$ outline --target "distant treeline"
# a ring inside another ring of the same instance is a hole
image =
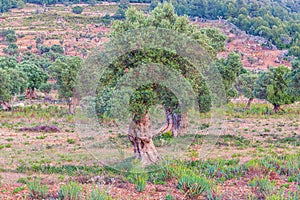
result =
[[[250,34],[264,37],[270,40],[274,44],[281,49],[289,49],[291,54],[300,57],[300,1],[298,0],[252,0],[176,0],[172,0],[175,10],[178,15],[183,15],[185,14],[189,16],[215,20],[220,18],[228,20],[243,30]],[[152,1],[151,7],[154,8],[160,1]]]
[[[59,3],[65,3],[76,4],[81,3],[94,4],[104,2],[117,2],[128,1],[126,0],[22,0],[27,3],[44,4],[49,5]],[[131,3],[151,3],[151,0],[127,0]]]
[[[0,13],[3,13],[9,11],[9,9],[14,8],[21,8],[23,7],[25,3],[31,3],[43,5],[44,4],[48,5],[52,5],[57,3],[72,4],[82,3],[93,4],[104,2],[119,2],[123,0],[0,0]],[[133,3],[151,3],[151,0],[131,0],[128,2]],[[128,0],[124,0],[126,1]]]
[[[9,9],[14,8],[22,7],[24,4],[23,0],[0,0],[0,13],[7,12]]]

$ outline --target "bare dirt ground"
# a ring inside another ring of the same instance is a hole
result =
[[[42,177],[43,183],[49,186],[48,191],[53,197],[57,197],[60,186],[71,180],[79,182],[87,193],[92,187],[91,180],[100,179],[105,182],[101,185],[114,199],[164,199],[168,194],[172,194],[175,199],[186,199],[185,194],[177,188],[178,180],[172,179],[161,185],[148,182],[143,192],[138,192],[133,184],[116,175],[110,176],[105,171],[89,175],[75,170],[73,174],[42,171],[43,166],[94,166],[93,170],[101,168],[98,161],[86,149],[84,138],[77,134],[83,134],[75,131],[72,116],[65,115],[61,112],[48,106],[43,106],[46,111],[42,109],[34,111],[25,110],[13,113],[1,113],[0,118],[0,170],[0,195],[2,199],[23,199],[30,196],[29,191],[20,180],[35,177]],[[255,115],[255,110],[270,107],[264,103],[256,103],[252,111],[248,114],[242,111],[242,107],[232,106],[224,118],[222,134],[216,137],[214,148],[204,159],[238,159],[241,164],[246,163],[253,159],[260,158],[266,155],[286,155],[300,152],[300,121],[299,117],[300,109],[298,104],[284,107],[286,113],[273,115],[259,113]],[[217,193],[222,195],[222,199],[249,199],[251,194],[256,192],[249,185],[249,181],[256,177],[268,177],[276,182],[278,188],[285,186],[287,191],[295,191],[297,187],[294,182],[288,182],[286,178],[280,174],[261,171],[250,171],[238,179],[233,178],[217,185]],[[120,133],[113,128],[108,128],[106,136],[108,141],[117,144],[121,144],[124,151],[133,152],[125,133]],[[202,136],[196,143],[191,145],[185,156],[186,160],[196,161],[200,160],[192,152],[201,154]],[[59,127],[59,132],[19,131],[21,127],[33,127],[47,124]],[[25,187],[20,192],[16,192],[19,187]],[[158,151],[162,150],[165,146],[159,146]],[[196,199],[205,199],[202,195]],[[102,147],[98,146],[100,153]],[[103,153],[107,152],[103,148]]]
[[[226,47],[226,51],[219,54],[219,57],[223,57],[227,56],[230,51],[240,52],[242,56],[242,61],[245,68],[255,70],[266,70],[271,66],[275,67],[280,65],[291,66],[289,62],[283,59],[287,51],[278,49],[274,46],[272,47],[264,46],[265,40],[262,38],[257,37],[247,34],[228,22],[223,20],[219,21],[199,22],[194,22],[201,27],[212,27],[217,28],[223,32],[227,37]]]

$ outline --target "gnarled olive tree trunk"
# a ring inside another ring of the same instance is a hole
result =
[[[157,133],[153,134],[151,132],[151,121],[150,116],[148,112],[143,116],[139,116],[135,115],[130,125],[129,130],[128,136],[130,141],[133,146],[136,159],[140,159],[144,167],[150,164],[155,164],[161,160],[161,158],[158,153],[153,143],[152,138],[169,131],[171,131],[173,136],[176,137],[179,135],[183,135],[187,132],[188,122],[187,113],[185,112],[181,114],[177,114],[173,112],[173,109],[165,109],[166,117],[166,121],[164,125]]]
[[[254,99],[253,98],[249,98],[247,104],[244,109],[247,110],[249,110],[251,106],[251,102],[252,103]]]
[[[273,109],[276,114],[278,112],[281,111],[281,106],[277,104],[273,104],[274,108],[275,109]]]
[[[73,98],[69,98],[68,104],[69,110],[69,114],[74,114],[74,99]]]
[[[6,111],[11,111],[12,110],[12,106],[7,102],[2,101],[1,103],[0,101],[0,104],[3,110]]]
[[[165,109],[166,119],[166,121],[163,127],[159,129],[158,134],[157,132],[155,136],[162,134],[166,132],[172,132],[172,134],[175,138],[176,137],[179,135],[183,135],[187,132],[188,122],[187,113],[185,112],[181,113],[183,114],[178,114],[174,113],[172,108],[167,108],[169,109]]]
[[[36,93],[34,88],[27,88],[26,91],[26,98],[29,99],[36,99],[37,97]]]
[[[139,116],[135,115],[130,125],[129,130],[128,136],[130,141],[134,148],[134,151],[136,159],[140,159],[142,163],[143,166],[146,166],[150,164],[155,164],[159,162],[161,158],[160,157],[153,143],[152,138],[153,136],[151,132],[151,120],[148,111],[145,115],[141,116]]]

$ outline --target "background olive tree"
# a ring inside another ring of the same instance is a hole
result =
[[[64,58],[57,59],[50,68],[51,73],[57,82],[57,85],[59,97],[68,100],[69,110],[69,114],[74,114],[74,98],[73,100],[75,88],[77,77],[78,79],[78,72],[82,66],[82,59],[79,57],[62,57]]]
[[[277,112],[281,109],[281,105],[289,104],[294,102],[295,98],[289,93],[288,85],[290,84],[290,79],[285,78],[287,77],[290,72],[289,68],[288,68],[284,66],[280,66],[276,68],[271,67],[268,71],[264,71],[260,73],[256,84],[255,83],[254,94],[255,97],[260,99],[264,99],[270,102],[274,107],[274,111]]]
[[[254,87],[256,83],[258,78],[258,74],[254,72],[248,71],[245,73],[241,74],[238,78],[236,83],[235,86],[236,87],[238,92],[248,98],[248,101],[246,106],[245,109],[249,109],[251,105],[251,104],[255,97],[254,94]]]

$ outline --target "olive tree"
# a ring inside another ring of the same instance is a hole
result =
[[[281,105],[289,104],[294,102],[295,98],[291,95],[290,95],[288,86],[290,83],[290,79],[285,78],[290,72],[289,68],[288,68],[284,66],[280,66],[276,68],[272,67],[267,71],[264,71],[260,73],[256,84],[255,83],[254,94],[255,97],[260,99],[264,99],[270,102],[274,107],[274,112],[279,112],[277,111],[281,110]]]
[[[258,78],[258,74],[250,71],[246,71],[248,72],[242,74],[239,76],[235,85],[237,89],[238,92],[248,98],[248,101],[246,106],[245,109],[249,109],[254,98],[254,86]]]
[[[0,68],[0,103],[2,107],[3,110],[7,110],[7,109],[11,110],[12,107],[8,104],[9,101],[11,97],[12,96],[10,91],[11,87],[10,83],[11,83],[10,77],[6,70]]]
[[[27,92],[27,98],[33,99],[31,98],[37,98],[35,91],[35,89],[38,89],[41,85],[41,84],[46,82],[48,79],[48,74],[41,68],[34,63],[29,61],[25,61],[21,63],[18,66],[21,71],[25,73],[28,78],[28,82],[27,87],[28,85]]]
[[[73,100],[74,95],[75,85],[78,73],[82,65],[82,59],[78,57],[62,57],[64,58],[57,59],[50,68],[50,70],[53,76],[57,82],[57,84],[59,96],[61,98],[67,99],[69,101],[68,106],[69,104],[69,112],[70,114],[74,114],[74,98]]]
[[[226,91],[226,97],[228,101],[231,98],[237,97],[238,94],[234,86],[235,83],[239,75],[244,72],[244,69],[242,64],[240,55],[239,54],[234,52],[230,52],[227,58],[222,58],[217,61],[216,64],[221,74],[223,79],[223,83]]]
[[[74,6],[76,7],[72,8],[72,12],[76,14],[81,14],[83,11],[84,10],[83,7],[79,6]]]
[[[128,134],[129,139],[134,148],[135,156],[147,163],[154,163],[159,159],[154,145],[151,138],[167,131],[172,131],[173,135],[184,134],[187,126],[187,113],[178,110],[182,106],[174,94],[164,86],[156,83],[146,83],[135,90],[130,99],[130,110],[133,115]],[[197,95],[200,112],[208,112],[211,106],[211,101],[210,93],[202,75],[186,60],[172,52],[161,49],[143,49],[132,51],[124,54],[111,64],[105,75],[101,79],[99,85],[97,101],[97,111],[100,119],[112,115],[113,110],[111,110],[110,99],[114,91],[119,79],[127,73],[138,68],[141,64],[154,63],[169,66],[174,70],[183,75],[189,81]],[[111,37],[115,38],[128,30],[147,27],[168,29],[191,38],[208,52],[215,60],[217,52],[213,46],[222,46],[219,44],[224,44],[225,39],[214,40],[204,33],[208,31],[202,31],[197,27],[189,23],[188,17],[177,17],[171,4],[160,4],[146,17],[143,13],[138,11],[134,8],[129,8],[126,13],[126,21],[116,21],[113,25],[114,30]],[[149,108],[156,104],[162,104],[164,108],[166,116],[166,122],[159,132],[154,134],[150,133],[151,121],[149,112]],[[216,31],[211,35],[217,35]],[[173,83],[176,84],[175,78]]]
[[[290,80],[289,85],[289,87],[290,95],[295,97],[295,98],[298,102],[300,99],[300,60],[297,60],[292,63],[292,68],[290,74],[286,78]]]
[[[27,78],[26,74],[21,71],[17,68],[1,68],[0,66],[0,105],[2,105],[3,110],[11,110],[12,108],[9,102],[10,102],[11,99],[13,95],[15,95],[23,93],[27,87]]]

